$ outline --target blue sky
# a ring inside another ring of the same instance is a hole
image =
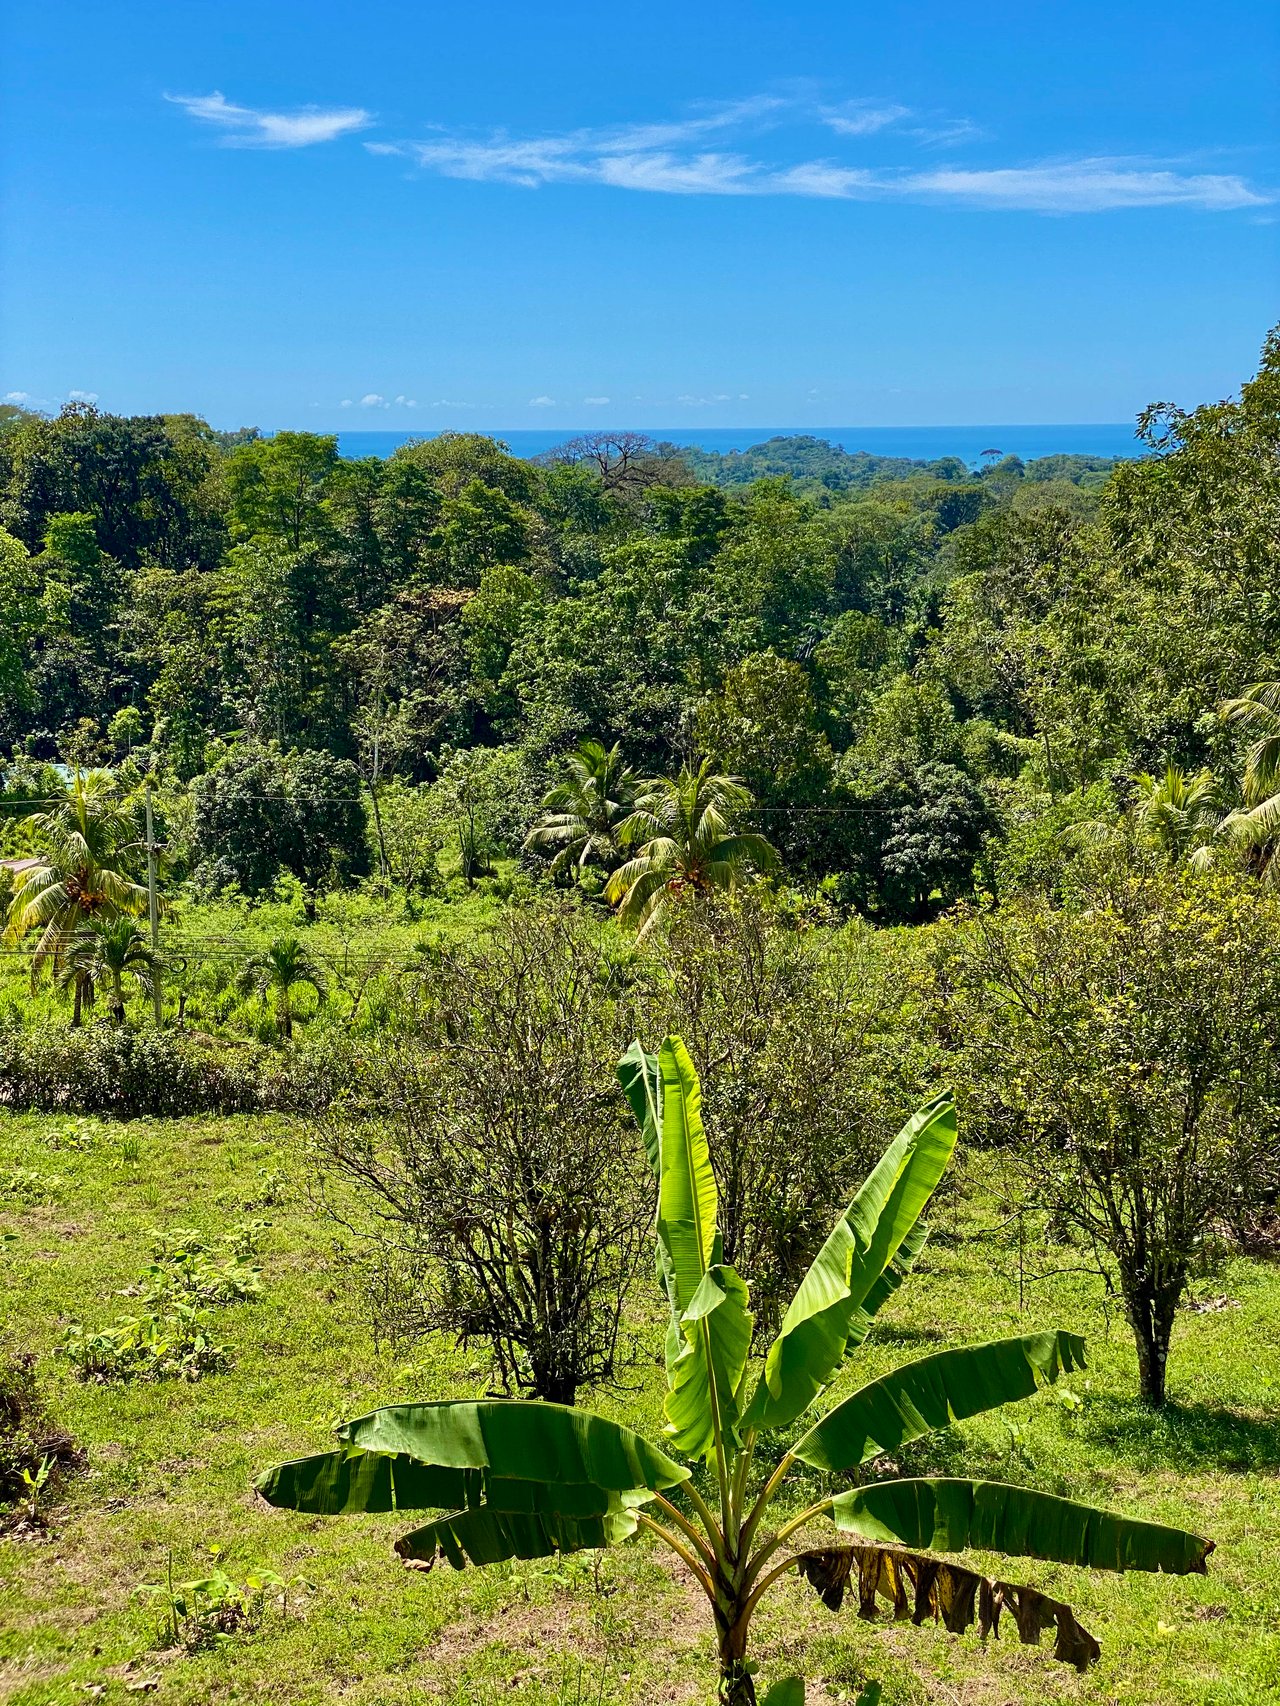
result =
[[[6,8],[0,390],[47,407],[80,393],[122,412],[197,409],[220,426],[370,428],[924,424],[1124,420],[1155,397],[1193,403],[1237,388],[1280,306],[1280,10],[1273,3],[1029,6],[651,1],[644,6],[401,3],[12,0]]]

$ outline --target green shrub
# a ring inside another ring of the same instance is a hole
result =
[[[96,1333],[87,1333],[82,1324],[74,1324],[65,1331],[60,1349],[82,1381],[105,1384],[176,1379],[193,1382],[210,1373],[223,1372],[232,1365],[228,1348],[212,1339],[207,1330],[208,1313],[194,1305],[172,1300],[166,1312],[127,1316]]]

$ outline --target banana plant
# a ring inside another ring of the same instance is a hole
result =
[[[812,1420],[808,1414],[867,1337],[877,1312],[906,1279],[926,1242],[921,1216],[950,1161],[958,1135],[952,1098],[940,1093],[906,1123],[837,1222],[793,1298],[762,1366],[753,1366],[748,1287],[722,1256],[716,1189],[693,1064],[680,1039],[668,1036],[655,1058],[634,1043],[618,1066],[622,1087],[639,1124],[657,1183],[657,1274],[669,1308],[662,1450],[627,1428],[587,1411],[536,1401],[499,1400],[396,1405],[340,1426],[338,1450],[282,1464],[256,1483],[270,1504],[309,1512],[448,1511],[401,1537],[395,1551],[412,1567],[481,1565],[612,1545],[643,1531],[679,1556],[708,1600],[717,1636],[721,1706],[751,1706],[758,1698],[747,1642],[753,1613],[773,1582],[795,1571],[835,1610],[851,1591],[863,1616],[873,1616],[878,1600],[918,1624],[931,1617],[953,1632],[997,1633],[1004,1612],[1025,1643],[1055,1631],[1055,1656],[1085,1670],[1100,1649],[1067,1605],[1026,1586],[988,1577],[946,1556],[973,1548],[1097,1569],[1205,1572],[1211,1541],[1019,1486],[954,1478],[868,1479],[771,1516],[796,1466],[846,1478],[926,1433],[1021,1399],[1085,1363],[1083,1340],[1058,1329],[943,1350],[869,1382]],[[801,1679],[787,1676],[768,1691],[767,1706],[803,1701]],[[824,1519],[837,1533],[820,1546],[800,1538]],[[803,1419],[809,1424],[783,1448],[778,1435]]]

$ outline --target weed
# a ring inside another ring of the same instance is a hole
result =
[[[206,1331],[207,1311],[173,1299],[167,1312],[123,1317],[97,1333],[87,1333],[81,1324],[74,1324],[65,1331],[59,1348],[82,1381],[104,1384],[140,1380],[157,1381],[175,1379],[193,1382],[208,1374],[226,1371],[232,1362],[228,1347],[213,1340]]]
[[[260,1627],[272,1596],[278,1592],[282,1614],[287,1612],[287,1583],[276,1572],[260,1566],[250,1572],[242,1582],[238,1582],[217,1566],[207,1576],[174,1584],[171,1552],[165,1583],[141,1584],[134,1597],[160,1600],[165,1612],[159,1638],[167,1646],[184,1648],[189,1654],[223,1645],[237,1636],[254,1633]],[[216,1557],[222,1549],[214,1547],[213,1552]]]

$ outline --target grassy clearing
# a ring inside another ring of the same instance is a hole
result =
[[[40,1351],[56,1414],[88,1447],[91,1465],[40,1540],[0,1540],[0,1698],[20,1706],[50,1706],[148,1693],[169,1701],[402,1706],[522,1698],[532,1702],[711,1702],[714,1650],[700,1600],[657,1550],[640,1541],[610,1554],[457,1574],[404,1572],[389,1552],[403,1518],[318,1519],[267,1511],[248,1490],[252,1473],[284,1456],[324,1447],[332,1422],[396,1398],[473,1396],[485,1391],[486,1369],[476,1353],[437,1343],[406,1358],[372,1348],[352,1292],[348,1259],[302,1197],[289,1189],[288,1127],[274,1119],[105,1122],[33,1116],[0,1123],[0,1228],[17,1236],[0,1250],[0,1331]],[[788,1582],[757,1619],[756,1650],[767,1678],[793,1667],[808,1672],[811,1703],[856,1698],[863,1679],[879,1679],[887,1705],[1013,1706],[1047,1700],[1148,1706],[1259,1706],[1280,1696],[1280,1268],[1239,1258],[1197,1288],[1197,1304],[1178,1324],[1168,1413],[1155,1420],[1136,1406],[1133,1347],[1095,1277],[1065,1272],[1028,1285],[1026,1313],[1019,1314],[1017,1227],[996,1231],[1006,1214],[998,1168],[968,1161],[917,1279],[896,1296],[860,1365],[859,1379],[939,1344],[1054,1324],[1087,1332],[1092,1368],[1065,1403],[1059,1392],[912,1448],[901,1460],[906,1472],[983,1471],[1199,1529],[1219,1543],[1207,1579],[1115,1578],[1033,1564],[1003,1570],[1069,1599],[1103,1645],[1103,1662],[1084,1679],[1007,1636],[997,1644],[827,1613],[803,1586]],[[193,1225],[216,1238],[247,1213],[271,1222],[263,1247],[264,1299],[217,1311],[215,1329],[236,1358],[232,1370],[191,1385],[81,1386],[51,1353],[69,1321],[100,1327],[137,1304],[125,1291],[147,1265],[151,1230]],[[197,1653],[163,1649],[160,1608],[134,1591],[164,1578],[170,1562],[180,1582],[222,1566],[236,1581],[266,1565],[294,1585],[257,1631]],[[651,1357],[597,1407],[651,1433],[658,1417],[662,1373]],[[1029,1271],[1065,1266],[1061,1251],[1032,1249]],[[635,1322],[643,1344],[659,1346],[657,1311]]]

